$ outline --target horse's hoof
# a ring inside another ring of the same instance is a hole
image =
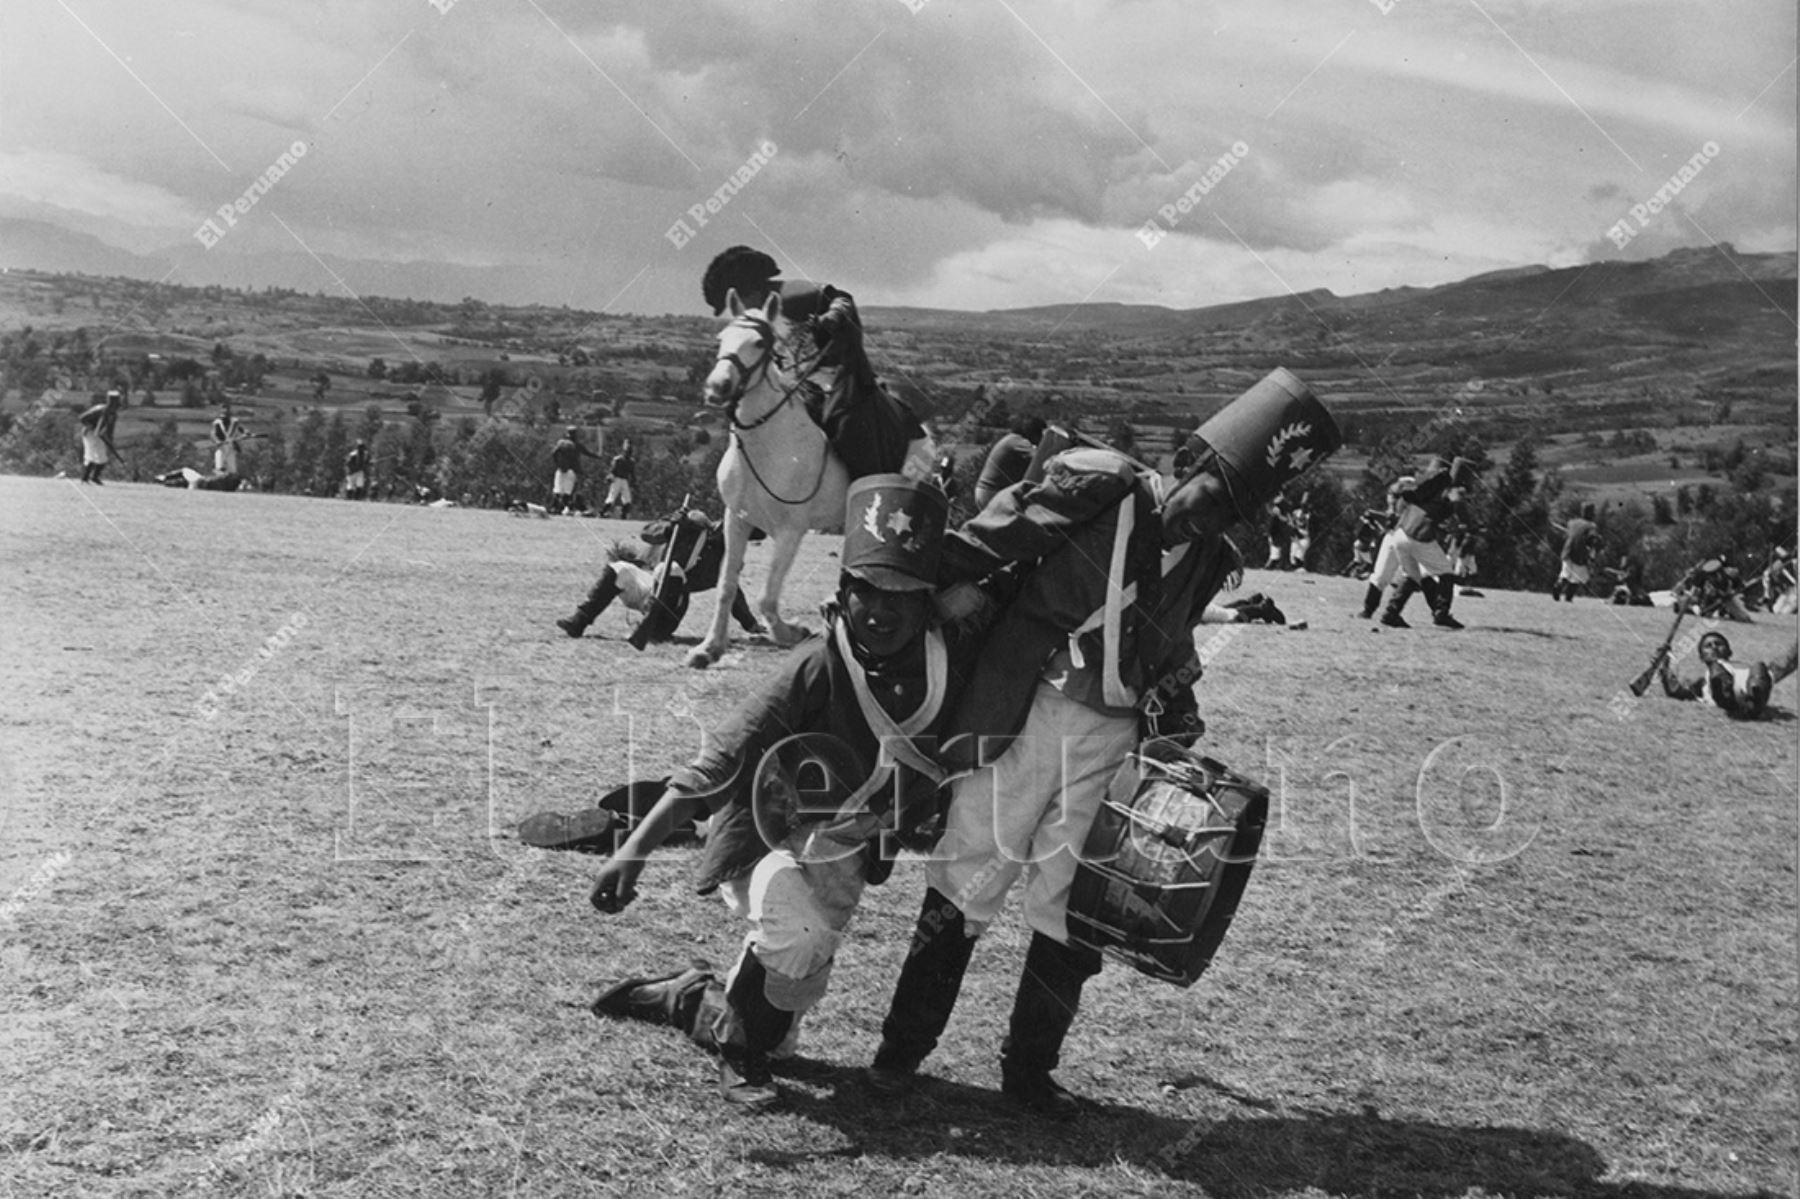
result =
[[[714,659],[712,655],[702,648],[696,648],[688,653],[685,660],[686,666],[693,669],[706,669],[713,663]]]
[[[777,645],[784,649],[796,646],[818,635],[814,630],[803,626],[794,626],[782,625],[773,630],[772,636]]]

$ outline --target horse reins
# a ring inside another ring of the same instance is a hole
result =
[[[783,409],[807,381],[816,365],[799,376],[766,413],[747,424],[738,418],[738,404],[759,377],[766,378],[776,358],[775,333],[771,323],[747,315],[738,317],[759,331],[758,345],[767,346],[767,351],[754,368],[747,367],[734,350],[720,355],[715,360],[729,362],[737,368],[742,380],[730,399],[728,415],[734,439],[739,447],[741,458],[757,483],[770,498],[786,506],[800,506],[810,503],[820,491],[830,455],[829,444],[821,456],[819,470],[809,493],[797,500],[789,500],[778,494],[760,475],[740,434],[760,428]]]

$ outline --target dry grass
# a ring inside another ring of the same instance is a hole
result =
[[[682,673],[676,648],[632,653],[616,609],[577,645],[555,629],[623,524],[0,478],[0,731],[0,1194],[43,1195],[846,1194],[1578,1195],[1647,1199],[1794,1193],[1797,795],[1793,682],[1776,690],[1782,720],[1736,726],[1697,706],[1647,700],[1619,717],[1608,704],[1663,632],[1666,614],[1498,593],[1461,603],[1469,632],[1373,632],[1348,616],[1361,587],[1341,579],[1251,576],[1310,630],[1249,627],[1221,649],[1201,690],[1215,756],[1280,788],[1280,822],[1213,973],[1185,993],[1111,966],[1092,986],[1061,1073],[1095,1108],[1068,1128],[1033,1124],[1000,1102],[994,1060],[1025,938],[1010,916],[978,950],[970,986],[924,1089],[899,1104],[878,1103],[859,1084],[920,894],[916,863],[871,895],[789,1080],[789,1110],[759,1119],[723,1110],[710,1091],[711,1063],[666,1030],[599,1023],[585,1009],[601,977],[696,956],[727,962],[739,936],[720,907],[687,893],[689,855],[673,852],[646,875],[646,897],[621,918],[599,918],[584,902],[592,859],[524,852],[505,833],[523,813],[589,801],[608,784],[678,762],[769,664],[773,650],[750,647],[705,674]],[[803,550],[791,605],[804,611],[836,576],[826,538]],[[1730,631],[1744,655],[1779,653],[1795,627],[1769,622]],[[220,675],[255,666],[209,721],[195,706]],[[266,660],[257,653],[298,612],[307,622]]]

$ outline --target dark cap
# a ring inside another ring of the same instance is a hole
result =
[[[768,254],[747,246],[737,245],[722,251],[709,263],[702,280],[703,298],[716,316],[725,309],[727,293],[733,290],[741,291],[764,285],[780,274],[780,268]]]
[[[844,571],[886,590],[929,590],[934,588],[947,517],[947,501],[939,489],[896,474],[876,474],[856,480],[848,490],[841,564]]]

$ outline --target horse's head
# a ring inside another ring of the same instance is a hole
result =
[[[771,293],[762,309],[747,308],[734,289],[727,294],[727,307],[732,317],[718,335],[719,348],[714,365],[704,384],[704,400],[707,405],[733,411],[746,392],[775,365],[777,342],[776,328],[782,310],[779,293]]]

